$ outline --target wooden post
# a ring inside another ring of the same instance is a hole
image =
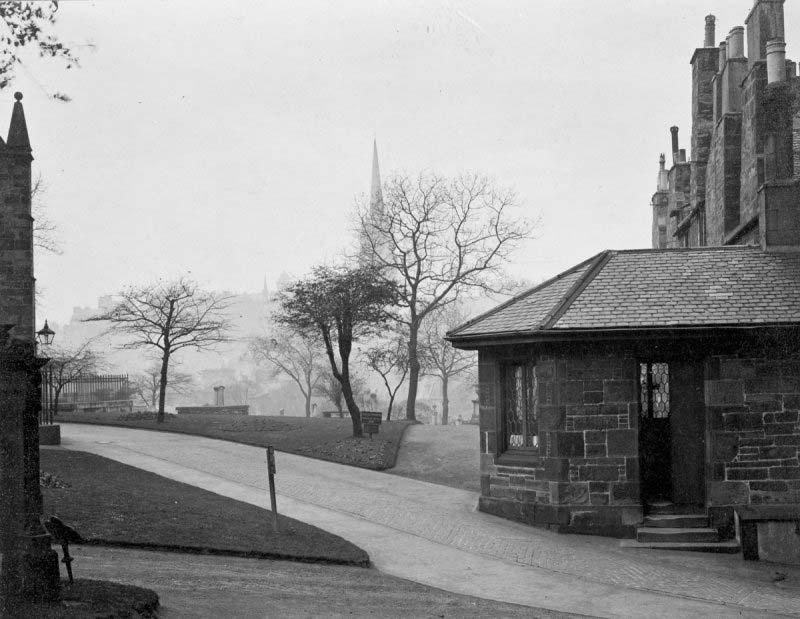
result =
[[[278,517],[276,500],[275,485],[274,479],[276,471],[275,459],[273,446],[269,445],[267,449],[268,477],[269,483],[269,489],[271,505],[271,510],[273,514],[273,528],[274,532],[278,533]]]

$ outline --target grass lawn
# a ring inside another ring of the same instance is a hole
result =
[[[408,429],[403,441],[396,467],[386,472],[402,476],[461,489],[480,492],[480,458],[478,425],[454,425],[442,426],[416,425]]]
[[[53,514],[74,528],[90,543],[119,545],[317,562],[339,563],[366,566],[369,560],[365,552],[344,539],[290,518],[279,516],[279,533],[272,531],[272,512],[88,453],[54,449],[41,449],[41,470],[54,476],[42,488],[45,520]]]
[[[7,616],[19,619],[96,619],[100,617],[156,617],[159,603],[158,596],[151,590],[105,581],[75,579],[74,583],[70,583],[66,580],[62,581],[60,599],[57,603],[12,601]]]
[[[409,423],[405,421],[381,422],[379,433],[372,438],[352,439],[352,423],[349,418],[339,419],[269,416],[167,415],[163,423],[158,423],[152,413],[119,414],[115,413],[72,413],[60,412],[56,418],[56,422],[90,423],[191,434],[263,447],[273,445],[276,450],[374,470],[383,470],[394,466],[402,436]]]

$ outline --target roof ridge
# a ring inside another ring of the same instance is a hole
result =
[[[764,251],[759,245],[724,245],[722,246],[679,247],[673,248],[649,248],[610,250],[616,253],[688,253],[706,251],[742,251],[751,250]]]
[[[471,319],[452,330],[447,332],[445,336],[447,338],[454,335],[458,332],[471,326],[477,322],[486,318],[500,311],[506,307],[530,295],[531,295],[563,278],[582,267],[586,264],[596,260],[601,255],[611,250],[606,250],[600,254],[595,255],[543,282],[534,287],[516,295],[499,305]]]
[[[547,315],[540,325],[539,329],[551,329],[567,311],[572,304],[583,291],[596,277],[599,273],[616,253],[614,250],[606,250],[594,257],[592,263],[583,275],[573,285],[555,307],[552,312]]]

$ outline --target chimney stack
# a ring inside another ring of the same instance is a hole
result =
[[[731,29],[727,37],[727,58],[744,58],[744,35],[745,31],[743,26],[738,26]]]
[[[672,126],[670,129],[672,137],[672,146],[673,164],[680,162],[679,161],[679,145],[678,136],[679,128],[676,126]]]
[[[705,19],[705,34],[704,47],[715,47],[715,15],[707,15]]]
[[[719,46],[720,51],[719,56],[719,70],[720,74],[724,69],[727,61],[727,41],[722,41]]]
[[[767,69],[768,83],[783,82],[786,77],[786,52],[785,54],[786,43],[781,39],[771,39],[766,43],[767,65]]]
[[[680,149],[679,152],[679,158],[678,158],[680,163],[686,163],[687,159],[686,158],[686,149]]]

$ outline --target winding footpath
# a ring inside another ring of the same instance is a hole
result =
[[[596,616],[665,617],[692,616],[733,617],[800,616],[800,570],[762,563],[745,563],[740,556],[620,549],[617,540],[557,534],[513,523],[476,511],[476,493],[278,452],[276,480],[279,512],[335,533],[367,550],[374,565],[382,572],[451,592],[565,612]],[[61,448],[90,452],[242,501],[269,508],[264,449],[199,437],[111,427],[63,424]],[[786,575],[780,582],[772,582],[777,570]]]

